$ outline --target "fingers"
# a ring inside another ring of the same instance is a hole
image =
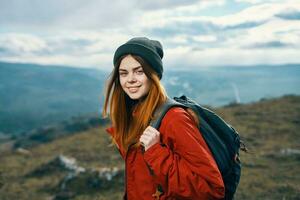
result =
[[[142,143],[144,147],[149,146],[149,145],[154,138],[156,136],[148,134],[143,134],[140,138],[141,145]]]
[[[149,135],[145,135],[143,134],[140,138],[140,142],[144,144],[147,144],[150,140],[151,142],[152,137]]]
[[[159,135],[160,134],[159,131],[154,128],[150,126],[149,126],[144,130],[143,135],[154,135],[152,134]]]
[[[160,132],[158,131],[154,128],[150,126],[148,126],[145,130],[141,136],[139,142],[140,140],[141,145],[144,146],[145,150],[145,151],[155,144],[159,142],[160,138]]]

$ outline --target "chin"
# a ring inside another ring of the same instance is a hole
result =
[[[142,98],[144,96],[146,96],[144,94],[136,93],[131,94],[133,93],[127,93],[128,96],[133,100],[138,100]]]
[[[128,95],[131,99],[136,100],[140,99],[142,97],[139,95]]]

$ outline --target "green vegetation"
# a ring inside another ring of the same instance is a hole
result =
[[[236,195],[236,199],[278,199],[293,200],[300,199],[300,136],[299,132],[300,126],[300,96],[285,96],[277,99],[262,100],[258,102],[244,105],[234,104],[219,108],[213,110],[221,116],[238,130],[242,138],[250,150],[250,153],[241,153],[241,158],[243,165],[241,181]],[[105,127],[102,125],[79,133],[65,136],[43,144],[32,147],[28,152],[24,151],[8,151],[0,153],[0,200],[20,199],[29,200],[53,199],[56,194],[58,185],[67,174],[63,171],[54,171],[39,176],[29,175],[34,171],[52,160],[59,155],[63,155],[76,158],[78,165],[87,168],[116,167],[123,168],[123,162],[117,150],[111,144],[110,138],[105,132]],[[77,191],[75,196],[68,196],[75,200],[102,199],[121,199],[123,191],[123,182],[117,182],[115,186],[103,189],[91,189],[86,187],[85,182],[90,177],[82,177],[68,186]],[[61,194],[60,199],[67,199],[67,195]]]

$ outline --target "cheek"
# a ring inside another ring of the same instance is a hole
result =
[[[151,83],[149,79],[148,78],[144,81],[145,89],[147,92],[148,92],[150,88]]]
[[[124,89],[125,85],[125,81],[126,82],[124,78],[120,77],[119,78],[120,84],[123,89]]]

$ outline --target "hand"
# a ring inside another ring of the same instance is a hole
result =
[[[156,129],[150,126],[148,126],[144,131],[140,138],[140,140],[139,140],[141,144],[145,149],[146,152],[148,148],[149,149],[152,146],[160,141],[160,132]]]

